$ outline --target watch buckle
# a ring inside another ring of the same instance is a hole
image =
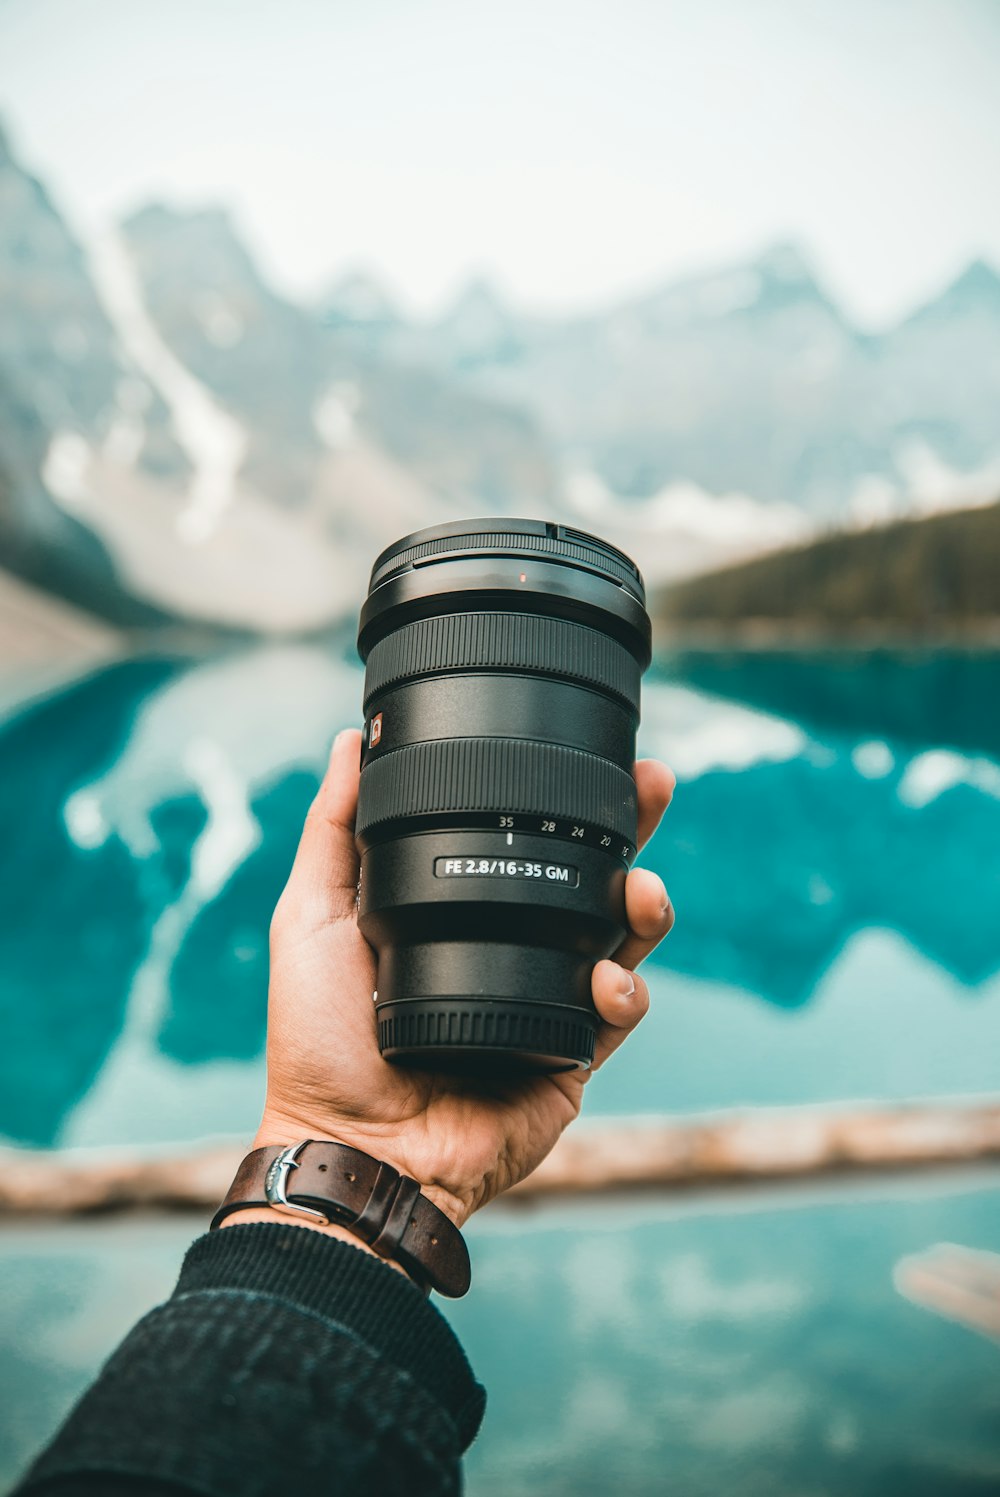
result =
[[[300,1167],[299,1153],[313,1141],[308,1139],[285,1148],[272,1162],[265,1177],[264,1188],[268,1205],[283,1214],[300,1216],[326,1223],[330,1223],[326,1213],[288,1200],[287,1187],[291,1171]]]

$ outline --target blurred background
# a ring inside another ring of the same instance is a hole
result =
[[[650,963],[652,1013],[588,1093],[591,1120],[783,1110],[793,1139],[817,1106],[992,1103],[1000,1086],[1000,12],[993,0],[833,0],[397,3],[0,0],[0,1142],[75,1163],[124,1144],[156,1150],[254,1130],[262,1094],[268,921],[335,730],[361,716],[355,621],[374,553],[406,531],[470,514],[535,516],[598,532],[634,555],[647,576],[658,650],[645,690],[639,747],[676,767],[676,802],[644,857],[672,890],[678,927]],[[1000,1486],[997,1166],[970,1164],[903,1175],[819,1176],[794,1186],[718,1185],[488,1212],[470,1227],[477,1288],[449,1313],[491,1395],[487,1424],[467,1463],[471,1495],[592,1493],[973,1494]],[[0,1483],[11,1479],[135,1317],[165,1294],[198,1220],[129,1216],[58,1225],[6,1216],[0,1236]],[[900,1268],[943,1240],[972,1249],[991,1314],[936,1315]]]

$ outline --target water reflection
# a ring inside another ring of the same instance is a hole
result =
[[[847,736],[856,740],[888,739],[914,750],[929,743],[996,758],[1000,753],[1000,659],[990,653],[935,650],[909,653],[832,651],[813,656],[797,652],[675,654],[661,664],[661,677],[682,679],[700,690],[801,723],[808,731]]]
[[[268,922],[334,730],[357,717],[360,673],[337,654],[311,645],[255,649],[204,661],[136,661],[112,667],[0,726],[0,831],[3,837],[0,1015],[8,1041],[0,1053],[0,1135],[40,1144],[170,1136],[216,1127],[257,1093],[264,1026]],[[857,933],[887,930],[951,974],[971,1002],[1000,963],[1000,661],[987,657],[875,658],[677,658],[654,674],[645,693],[641,747],[672,760],[681,780],[674,807],[644,859],[664,874],[680,910],[677,929],[655,964],[787,1009],[802,1009]],[[903,962],[881,953],[885,1006],[905,977]],[[615,1061],[638,1078],[649,1057]],[[993,1000],[979,1044],[996,1031]],[[822,1095],[822,1055],[816,1056],[815,1090]]]
[[[814,1202],[755,1194],[738,1217],[727,1215],[733,1204],[662,1204],[568,1213],[562,1230],[550,1214],[542,1231],[485,1212],[475,1246],[477,1290],[448,1311],[490,1395],[485,1429],[468,1457],[469,1490],[478,1497],[529,1491],[556,1497],[607,1492],[713,1494],[725,1490],[771,1497],[986,1493],[1000,1479],[994,1346],[913,1309],[892,1293],[891,1266],[907,1245],[954,1234],[961,1240],[993,1242],[996,1194],[923,1196],[915,1183],[893,1188],[880,1181],[875,1194]]]
[[[826,1184],[814,1194],[795,1189],[654,1197],[531,1211],[491,1207],[468,1224],[476,1291],[446,1310],[489,1396],[486,1419],[465,1463],[469,1497],[577,1497],[741,1494],[745,1497],[983,1497],[1000,1483],[1000,1445],[995,1345],[907,1302],[892,1287],[897,1262],[942,1239],[997,1244],[996,1172]],[[0,1402],[0,1487],[38,1450],[136,1317],[171,1292],[181,1254],[202,1223],[163,1217],[155,1220],[95,1221],[6,1233],[0,1241]]]
[[[748,656],[679,658],[647,695],[655,710],[654,746],[669,751],[672,717],[682,721],[686,693],[670,683],[678,678],[723,698],[787,713],[783,719],[737,708],[719,738],[744,748],[743,762],[708,760],[681,793],[648,859],[676,890],[683,916],[668,947],[654,958],[693,975],[725,981],[785,1005],[803,1004],[850,934],[871,927],[892,929],[967,985],[978,984],[1000,967],[1000,660],[985,655],[895,659],[879,654],[869,657]],[[977,751],[974,757],[954,751],[953,744]],[[685,773],[682,737],[679,769]]]
[[[0,732],[0,832],[9,854],[0,873],[4,911],[0,996],[8,1043],[0,1055],[0,1133],[35,1143],[92,1142],[120,1118],[119,1137],[156,1137],[174,1118],[195,1115],[208,1087],[225,1092],[233,1078],[165,1070],[159,1061],[256,1060],[264,1037],[267,923],[335,728],[353,715],[358,676],[331,654],[307,647],[286,647],[193,664],[179,661],[118,665],[22,715]]]

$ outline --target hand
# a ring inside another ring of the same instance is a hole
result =
[[[470,1213],[533,1171],[580,1109],[588,1071],[505,1080],[473,1080],[395,1067],[379,1054],[372,994],[376,981],[376,956],[358,930],[355,904],[359,865],[353,832],[359,781],[360,733],[346,729],[334,743],[326,776],[308,814],[293,868],[272,919],[266,1103],[255,1146],[285,1145],[310,1137],[335,1139],[375,1155],[418,1181],[426,1194],[460,1226]],[[613,959],[596,963],[592,995],[601,1020],[593,1068],[596,1072],[648,1010],[648,989],[634,969],[671,928],[674,914],[661,880],[649,870],[635,869],[626,878],[626,905],[630,931]],[[675,778],[663,764],[650,760],[637,762],[640,847],[651,837],[672,796]]]

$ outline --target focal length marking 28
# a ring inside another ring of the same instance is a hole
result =
[[[559,884],[565,887],[577,887],[579,882],[578,869],[570,865],[492,856],[437,857],[434,862],[434,876],[439,877],[492,877],[540,880]]]
[[[637,849],[618,835],[603,829],[564,818],[541,818],[524,814],[496,815],[486,814],[478,824],[484,827],[492,827],[501,831],[540,834],[592,847],[598,847],[615,857],[621,858],[629,862],[634,858]],[[463,824],[469,825],[472,818],[462,817]]]

